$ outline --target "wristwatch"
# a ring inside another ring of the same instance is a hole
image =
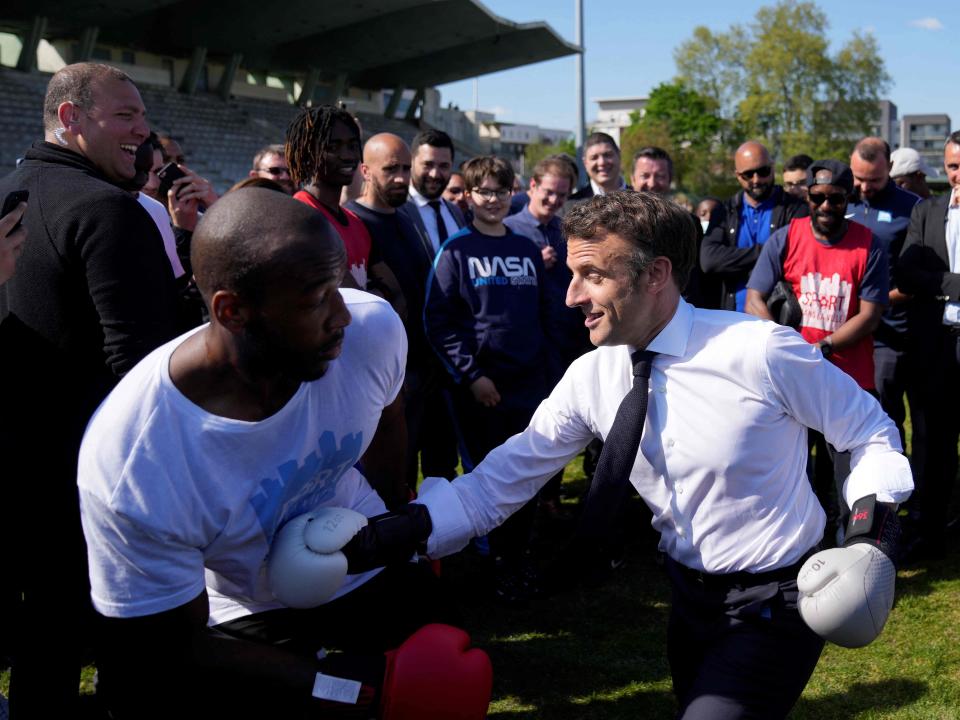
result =
[[[832,355],[834,350],[832,345],[827,338],[823,340],[819,341],[818,345],[821,351],[824,358],[828,358]]]

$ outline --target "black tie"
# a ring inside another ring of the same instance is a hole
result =
[[[648,390],[652,361],[657,353],[645,350],[636,352],[632,355],[634,384],[619,405],[613,424],[606,439],[597,464],[593,482],[589,490],[580,519],[579,535],[588,546],[594,548],[605,548],[611,534],[615,529],[615,521],[628,494],[630,474],[638,452],[648,404]]]
[[[438,247],[442,245],[448,238],[447,229],[441,213],[441,205],[439,200],[428,201],[428,205],[430,205],[435,212],[438,234]]]

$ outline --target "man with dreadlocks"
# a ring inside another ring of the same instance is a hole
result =
[[[293,184],[301,188],[293,197],[322,213],[338,232],[346,248],[348,273],[343,286],[365,289],[384,297],[393,304],[402,297],[397,280],[381,259],[379,251],[361,219],[353,212],[339,205],[342,188],[351,183],[360,163],[361,153],[360,129],[351,114],[335,106],[323,105],[302,109],[287,128],[286,157]]]

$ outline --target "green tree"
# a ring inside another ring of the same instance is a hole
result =
[[[702,27],[695,28],[692,38],[679,46],[675,52],[679,80],[714,102],[729,129],[724,138],[730,148],[747,137],[765,140],[777,159],[802,151],[817,156],[847,157],[852,143],[869,131],[881,94],[887,90],[890,81],[873,36],[857,34],[832,56],[825,34],[828,19],[815,3],[783,0],[774,6],[761,8],[748,26],[733,25],[726,33],[714,33]]]
[[[646,105],[644,117],[635,116],[631,125],[622,135],[622,151],[624,159],[624,172],[629,176],[632,170],[631,164],[634,153],[642,147],[652,145],[663,148],[670,154],[674,165],[674,183],[678,190],[697,193],[716,192],[718,188],[727,189],[731,184],[723,161],[725,150],[723,144],[724,123],[718,114],[716,101],[698,93],[682,83],[662,83],[652,91]]]
[[[530,175],[535,165],[541,160],[550,155],[565,153],[576,159],[576,151],[574,139],[572,137],[553,144],[547,142],[533,143],[524,147],[524,169],[526,177]]]

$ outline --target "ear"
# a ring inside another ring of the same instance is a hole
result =
[[[371,174],[370,167],[365,163],[361,162],[360,167],[361,176],[365,181],[369,182]]]
[[[672,263],[666,256],[657,256],[648,267],[648,291],[655,293],[659,293],[673,281],[672,274]]]
[[[63,128],[72,135],[80,135],[80,130],[79,123],[81,109],[73,103],[68,101],[58,105],[58,118]]]
[[[537,186],[536,181],[532,176],[529,182],[529,184],[528,192],[532,194],[535,190]]]
[[[210,301],[210,311],[217,324],[234,334],[240,333],[248,322],[251,310],[234,291],[220,290],[215,292]]]

